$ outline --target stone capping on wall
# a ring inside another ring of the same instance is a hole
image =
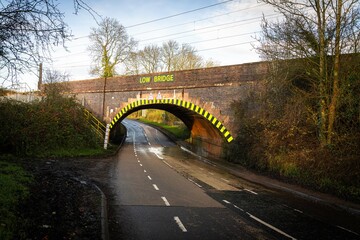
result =
[[[246,82],[257,82],[264,79],[268,70],[268,62],[255,62],[236,65],[224,66],[169,72],[165,72],[150,74],[146,74],[127,76],[118,76],[106,79],[102,78],[83,80],[71,81],[67,82],[69,93],[89,93],[104,92],[104,85],[106,80],[106,85],[105,92],[118,92],[141,91],[152,90],[194,88],[205,88],[227,86],[236,86]],[[163,76],[166,75],[173,75],[169,79],[172,81],[156,82],[152,81],[143,83],[140,83],[140,78],[144,77],[152,79],[156,76]]]

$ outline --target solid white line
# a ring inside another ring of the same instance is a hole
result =
[[[161,197],[164,202],[166,206],[170,206],[170,204],[166,198],[165,197]]]
[[[173,168],[173,166],[168,163],[164,160],[162,161],[171,168]]]
[[[244,188],[244,190],[253,194],[257,195],[259,194],[251,190],[247,189]]]
[[[152,179],[149,175],[147,176],[149,180],[153,180]]]
[[[156,153],[154,153],[159,159],[163,160],[164,158],[160,156]]]
[[[159,189],[156,184],[153,184],[154,189],[158,191]]]
[[[202,188],[202,186],[194,181],[192,179],[188,178],[189,181],[193,183],[200,188]]]
[[[177,215],[176,217],[175,215],[174,219],[178,225],[180,229],[184,232],[187,232],[187,230]]]
[[[293,237],[284,232],[277,228],[273,226],[254,216],[247,212],[248,215],[253,219],[264,225],[281,234],[291,239],[295,240],[297,239]]]

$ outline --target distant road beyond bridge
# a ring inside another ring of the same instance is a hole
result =
[[[218,156],[221,155],[223,143],[230,142],[234,139],[236,126],[233,109],[231,105],[234,100],[245,99],[251,91],[257,89],[266,76],[267,62],[259,62],[237,65],[160,73],[126,76],[122,76],[75,81],[70,81],[68,85],[70,94],[75,94],[85,107],[97,115],[103,117],[112,127],[119,123],[131,113],[144,109],[161,109],[173,114],[183,121],[191,131],[191,140],[193,145],[198,145],[201,150]]]

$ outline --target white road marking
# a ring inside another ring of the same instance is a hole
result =
[[[336,226],[341,229],[356,235],[359,236],[359,234],[355,232],[345,228],[338,225]]]
[[[155,154],[159,159],[163,160],[164,158],[159,155],[160,154],[160,150],[156,148],[151,147],[150,149],[149,147],[149,151]]]
[[[214,174],[215,173],[209,172],[208,173],[213,176]]]
[[[187,230],[177,215],[176,217],[175,215],[174,219],[178,225],[180,229],[184,232],[187,232]]]
[[[253,194],[257,195],[259,194],[251,190],[244,188],[244,190]]]
[[[299,210],[294,208],[294,211],[301,213],[303,213],[303,211]]]
[[[231,182],[229,180],[222,178],[220,179],[228,183]]]
[[[225,202],[227,204],[232,204],[235,208],[244,212],[244,210],[236,205],[231,203],[232,202],[226,201],[228,200],[223,200],[223,202]]]
[[[147,176],[149,180],[153,180],[152,179],[149,175]]]
[[[291,239],[295,240],[297,239],[293,237],[284,232],[268,223],[267,223],[260,219],[254,216],[247,212],[247,213],[251,218],[264,225],[281,234]]]
[[[161,197],[164,202],[166,206],[170,206],[170,204],[166,198],[167,197]]]
[[[158,191],[159,189],[156,184],[153,184],[154,189]]]
[[[140,160],[138,160],[138,163],[140,163]]]
[[[244,212],[244,210],[236,205],[234,203],[233,206],[239,210]]]
[[[164,160],[162,161],[171,168],[173,168],[173,166],[168,163]]]
[[[142,167],[144,165],[140,164],[138,164]]]
[[[202,186],[201,185],[197,183],[193,180],[189,178],[188,179],[189,181],[193,183],[200,188],[202,188]]]
[[[144,170],[144,174],[145,173],[148,171]]]

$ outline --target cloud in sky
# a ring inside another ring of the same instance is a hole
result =
[[[255,42],[254,37],[260,30],[261,15],[273,16],[274,12],[271,7],[253,0],[234,0],[230,1],[208,0],[157,0],[153,1],[139,0],[89,0],[85,2],[101,16],[115,18],[125,27],[129,35],[139,42],[140,49],[149,44],[160,44],[171,39],[181,43],[188,43],[197,49],[199,54],[205,59],[211,59],[223,65],[241,64],[261,60],[249,42]],[[91,64],[91,59],[87,48],[90,43],[88,37],[91,28],[97,26],[93,17],[83,9],[75,16],[73,1],[60,1],[59,6],[65,14],[65,20],[74,35],[74,40],[66,43],[67,51],[62,47],[55,47],[52,56],[53,64],[44,63],[44,69],[53,69],[70,74],[70,80],[79,80],[91,78],[89,72]],[[33,75],[23,76],[23,81],[27,81],[32,88],[36,88],[37,76]],[[161,18],[162,20],[146,23]],[[177,16],[172,16],[180,13],[184,13]],[[201,8],[201,10],[192,11]]]

